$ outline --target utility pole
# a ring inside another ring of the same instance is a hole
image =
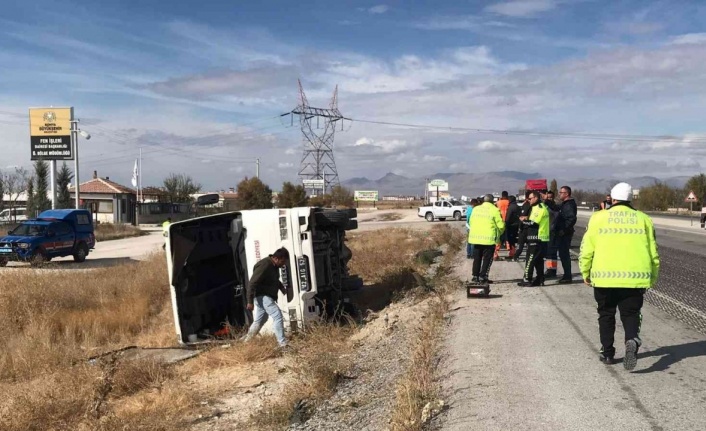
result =
[[[298,106],[290,112],[281,115],[291,115],[293,124],[293,116],[298,114],[305,147],[300,164],[299,176],[302,181],[307,180],[324,180],[323,191],[340,184],[333,153],[333,144],[336,126],[338,121],[342,123],[344,119],[337,106],[337,85],[328,109],[310,107],[300,80],[298,81],[300,102]],[[314,194],[318,192],[317,186],[313,186],[308,189]],[[323,133],[317,130],[323,121]]]
[[[78,142],[78,124],[79,120],[71,120],[71,138],[73,142],[74,156],[74,169],[75,191],[75,209],[79,209],[80,205],[79,174],[79,165]]]
[[[256,176],[259,180],[260,176],[259,175],[260,167],[260,159],[258,158],[256,158]]]

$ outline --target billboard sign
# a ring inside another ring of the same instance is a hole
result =
[[[73,154],[71,142],[71,122],[73,118],[73,108],[69,107],[67,108],[30,108],[29,112],[30,122],[31,160],[73,160]]]
[[[429,183],[428,188],[429,191],[447,191],[449,190],[449,186],[447,181],[440,179],[434,179]]]
[[[354,200],[357,201],[371,201],[375,202],[379,200],[378,197],[379,196],[378,191],[355,191],[354,194]]]
[[[324,180],[322,179],[305,179],[301,181],[303,182],[303,187],[306,189],[323,189],[324,185]]]

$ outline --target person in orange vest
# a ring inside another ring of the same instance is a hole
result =
[[[504,222],[506,222],[507,211],[509,206],[508,191],[502,191],[500,199],[496,203],[496,207],[500,210],[501,216]],[[507,240],[507,236],[506,232],[503,232],[499,243],[496,245],[493,259],[497,261],[499,258],[499,252],[501,245],[505,245],[507,250],[510,250],[510,246]]]

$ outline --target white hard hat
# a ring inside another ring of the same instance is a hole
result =
[[[629,183],[622,182],[615,185],[612,189],[610,194],[611,198],[620,201],[631,201],[633,193],[632,187]]]

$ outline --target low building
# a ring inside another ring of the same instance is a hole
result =
[[[95,221],[106,223],[124,223],[135,224],[136,207],[136,194],[135,190],[112,181],[108,177],[102,178],[98,176],[97,171],[94,171],[92,179],[79,185],[79,203],[81,208],[87,209],[93,213]],[[69,188],[72,199],[75,199],[75,188],[73,185]]]

